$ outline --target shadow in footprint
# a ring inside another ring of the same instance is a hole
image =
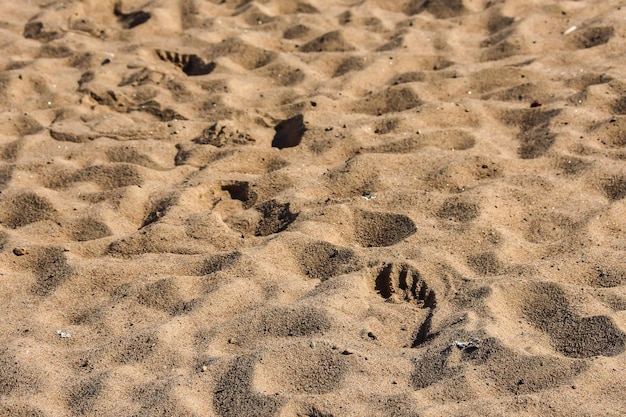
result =
[[[47,296],[54,292],[61,284],[71,277],[74,270],[67,262],[64,249],[60,247],[44,247],[35,249],[31,255],[34,257],[31,265],[37,281],[32,285],[32,292],[41,296]]]
[[[184,300],[180,297],[178,289],[172,279],[161,279],[146,286],[139,291],[138,298],[139,304],[152,308],[163,311],[173,316],[177,316],[191,312],[193,308],[197,304],[195,300]]]
[[[291,308],[281,307],[277,307],[254,311],[247,315],[242,315],[240,319],[240,328],[236,339],[242,341],[242,343],[251,342],[261,337],[300,337],[326,333],[331,327],[331,319],[327,313],[322,309],[306,306],[296,306]]]
[[[221,417],[242,417],[273,416],[278,412],[282,405],[281,399],[276,396],[266,396],[256,392],[253,387],[253,381],[254,369],[256,358],[249,356],[240,356],[234,360],[230,368],[220,379],[213,394],[213,402],[215,410]]]
[[[517,154],[523,159],[533,159],[542,156],[551,148],[555,141],[555,136],[550,130],[550,124],[552,119],[560,114],[561,110],[557,109],[542,111],[535,109],[525,109],[521,110],[512,110],[505,113],[503,119],[508,124],[514,125],[520,128],[517,138],[521,143]]]
[[[323,309],[306,305],[295,305],[290,307],[262,307],[245,312],[229,322],[221,331],[223,338],[231,341],[230,343],[248,349],[252,349],[254,345],[260,348],[265,346],[267,339],[275,340],[279,338],[287,338],[295,343],[297,339],[302,339],[297,343],[305,343],[313,336],[323,335],[332,328],[332,317]]]
[[[321,344],[310,347],[309,343],[304,341],[291,344],[284,343],[278,351],[264,352],[255,368],[255,382],[266,392],[278,392],[290,396],[296,394],[322,395],[332,393],[341,388],[341,382],[349,367],[349,362],[345,356],[334,350],[328,344]],[[302,355],[302,348],[307,350],[306,355]]]
[[[444,203],[437,213],[437,216],[442,219],[450,220],[458,222],[468,222],[479,216],[479,209],[477,205],[473,203],[464,201],[457,197],[452,197],[444,201]]]
[[[341,31],[333,31],[325,34],[320,37],[313,40],[304,45],[300,49],[300,51],[309,53],[314,52],[347,52],[355,50],[355,47],[348,43],[344,38]]]
[[[408,216],[401,214],[377,212],[363,211],[360,210],[355,212],[354,226],[355,230],[355,237],[360,245],[366,247],[374,247],[391,246],[414,234],[418,230],[413,222]]]
[[[212,46],[210,55],[213,60],[219,57],[227,57],[234,62],[249,70],[259,68],[269,64],[276,59],[278,55],[276,52],[256,47],[243,40],[238,36],[234,36]]]
[[[506,347],[496,338],[491,337],[481,341],[478,348],[473,350],[465,349],[461,352],[462,361],[470,363],[474,366],[485,366],[488,372],[496,384],[515,394],[530,394],[553,388],[556,385],[566,384],[574,377],[586,369],[587,365],[584,361],[558,358],[550,356],[520,354]]]
[[[93,240],[111,236],[113,231],[103,222],[87,217],[76,221],[72,226],[71,233],[73,239],[80,242]]]
[[[130,364],[141,363],[154,354],[159,346],[159,339],[152,333],[145,332],[143,333],[126,337],[115,342],[110,345],[112,351],[110,352],[116,361],[121,364]]]
[[[40,389],[40,383],[30,371],[22,366],[18,357],[3,344],[0,347],[0,393],[3,397],[18,393],[22,395],[27,392],[31,393]]]
[[[0,251],[4,250],[9,240],[10,235],[4,231],[0,230]]]
[[[2,209],[0,213],[0,218],[5,225],[13,229],[19,228],[29,224],[45,220],[52,220],[56,218],[56,210],[50,201],[46,198],[31,192],[25,192],[2,201]]]
[[[107,164],[91,166],[72,172],[64,171],[54,172],[52,176],[47,180],[47,187],[55,189],[61,189],[69,187],[74,183],[79,182],[92,182],[98,185],[104,190],[111,190],[118,188],[129,186],[141,186],[143,180],[139,171],[134,165],[123,163],[111,163]]]
[[[44,42],[49,42],[56,39],[61,37],[66,33],[56,28],[50,27],[46,27],[41,21],[35,20],[41,16],[36,14],[24,27],[23,36],[28,39],[35,39]]]
[[[361,266],[352,249],[337,247],[325,241],[318,241],[303,245],[298,254],[303,273],[310,277],[324,281],[334,276],[345,274],[358,270]]]
[[[277,84],[283,86],[291,86],[302,82],[305,78],[305,73],[299,68],[295,68],[283,63],[278,63],[269,65],[258,73],[269,78]]]
[[[626,350],[626,335],[614,323],[608,316],[603,316],[580,317],[570,309],[569,303],[562,289],[554,283],[540,283],[533,286],[530,290],[524,306],[524,313],[532,324],[549,335],[556,350],[566,356],[574,358],[587,358],[600,355],[605,356],[616,356]]]
[[[278,233],[286,229],[289,225],[295,221],[299,213],[292,213],[290,210],[290,203],[281,204],[275,200],[272,200],[262,203],[254,208],[262,215],[257,225],[255,233],[256,236],[268,236],[275,233]]]
[[[162,218],[168,211],[173,205],[177,204],[178,200],[178,196],[174,195],[170,195],[157,200],[147,211],[147,213],[139,229],[142,229],[147,226],[156,222]]]
[[[310,32],[310,29],[306,26],[302,24],[296,24],[286,29],[283,33],[283,37],[290,40],[295,39],[301,39]]]
[[[133,390],[132,395],[136,402],[141,404],[142,415],[147,415],[155,417],[180,416],[191,416],[195,415],[185,408],[175,396],[172,380],[153,380],[135,387]]]
[[[156,163],[147,155],[130,146],[121,146],[117,147],[112,147],[106,151],[106,155],[110,162],[115,163],[125,163],[138,165],[153,169],[160,169],[159,165]]]
[[[211,254],[201,263],[200,267],[196,270],[195,274],[201,276],[212,274],[227,268],[234,266],[241,258],[241,253],[236,251],[237,252],[231,252]]]
[[[590,285],[602,288],[608,288],[617,287],[622,285],[626,285],[626,268],[597,265],[593,270],[592,275],[589,280]]]
[[[416,390],[424,389],[443,380],[448,380],[462,372],[458,365],[454,366],[449,364],[449,358],[452,352],[452,346],[449,346],[444,349],[439,351],[433,350],[428,352],[422,357],[414,362],[414,368],[410,380],[411,386]]]
[[[534,243],[544,243],[557,241],[570,238],[581,226],[569,217],[560,213],[546,212],[548,213],[541,213],[528,223],[528,228],[525,234],[526,239]]]
[[[338,77],[347,73],[351,71],[360,71],[367,67],[367,62],[361,57],[357,56],[353,56],[345,59],[338,65],[334,72],[333,77]]]
[[[89,415],[93,413],[96,402],[104,387],[103,376],[97,376],[85,379],[71,387],[68,397],[67,404],[72,411],[77,415]]]
[[[601,182],[601,187],[604,193],[609,200],[614,201],[620,200],[626,197],[626,175],[616,175],[608,177]]]
[[[574,377],[586,369],[586,364],[582,361],[544,356],[533,356],[518,353],[506,347],[497,338],[489,337],[479,342],[476,348],[472,349],[465,348],[460,350],[453,346],[439,346],[427,351],[423,357],[415,361],[414,370],[411,376],[411,383],[414,389],[423,389],[437,383],[448,384],[454,384],[454,380],[462,376],[472,367],[475,371],[477,367],[484,368],[496,386],[503,388],[515,394],[526,394],[538,392],[568,383]],[[468,340],[471,336],[464,333],[454,336],[460,340]]]
[[[404,12],[408,15],[415,15],[427,11],[434,15],[436,18],[443,19],[459,16],[465,13],[467,10],[464,6],[462,0],[413,0],[405,7]]]
[[[11,404],[13,405],[0,406],[0,415],[10,417],[46,417],[43,411],[30,405],[18,404]]]
[[[484,252],[476,254],[468,256],[468,264],[473,271],[478,274],[484,276],[498,275],[502,271],[503,267],[502,263],[497,257],[495,253],[491,252]]]
[[[380,91],[370,93],[356,103],[353,109],[356,112],[380,116],[389,113],[396,113],[415,108],[420,106],[423,102],[415,92],[411,88],[404,86],[392,86]]]
[[[613,36],[615,32],[613,27],[607,26],[605,27],[590,27],[577,32],[574,37],[574,44],[580,49],[590,48],[608,43]]]

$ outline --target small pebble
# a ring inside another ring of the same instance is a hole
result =
[[[13,251],[14,255],[18,256],[22,256],[27,254],[28,252],[26,248],[21,247],[17,247],[13,249]]]

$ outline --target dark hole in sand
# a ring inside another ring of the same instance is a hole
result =
[[[275,126],[276,133],[273,139],[271,146],[280,149],[297,146],[300,144],[302,137],[306,130],[302,114],[299,114],[291,118],[282,121]]]
[[[146,22],[151,18],[151,14],[149,12],[139,11],[128,13],[123,13],[121,10],[121,2],[115,3],[114,13],[117,17],[119,22],[127,29],[131,29]]]
[[[182,68],[183,72],[189,76],[203,75],[207,74],[211,72],[215,69],[216,63],[212,62],[205,63],[201,58],[196,55],[189,55],[187,61]]]
[[[235,181],[222,185],[221,189],[228,192],[230,195],[231,199],[235,199],[241,201],[243,204],[243,208],[247,209],[251,207],[255,204],[257,199],[257,195],[251,188],[250,184],[245,181]]]

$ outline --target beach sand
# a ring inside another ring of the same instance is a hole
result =
[[[626,6],[622,1],[454,0],[299,0],[124,0],[38,0],[0,3],[0,416],[335,416],[626,416]]]

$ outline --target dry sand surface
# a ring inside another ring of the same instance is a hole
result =
[[[626,6],[623,1],[457,0],[256,0],[83,0],[14,0],[0,3],[0,416],[335,416],[626,416]]]

